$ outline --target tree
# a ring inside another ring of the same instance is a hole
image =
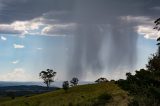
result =
[[[129,78],[133,75],[129,72],[127,74],[126,72],[126,77]]]
[[[159,18],[154,21],[155,25],[156,26],[152,29],[155,29],[159,31],[160,31],[160,18]]]
[[[155,27],[152,29],[158,30],[156,31],[160,31],[160,18],[156,19],[154,23],[155,23]],[[160,56],[160,45],[159,40],[160,42],[160,37],[157,38],[158,44],[157,42],[158,48],[158,56]]]
[[[156,54],[153,54],[149,59],[148,64],[146,66],[148,70],[153,72],[160,71],[160,56]]]
[[[102,77],[98,79],[94,82],[100,83],[103,82],[107,82],[109,81],[105,78]]]
[[[79,80],[77,79],[79,78],[73,77],[71,81],[69,82],[73,85],[71,86],[76,86],[77,85]]]
[[[48,89],[49,87],[52,81],[53,82],[54,82],[54,78],[56,74],[57,73],[52,70],[52,69],[48,69],[45,71],[41,71],[39,74],[39,75],[44,81],[44,82],[47,86]]]
[[[69,82],[68,81],[64,81],[62,85],[63,88],[66,92],[69,88]]]
[[[129,105],[132,106],[136,106],[140,105],[141,106],[142,104],[146,106],[150,106],[154,105],[155,106],[159,106],[160,102],[160,83],[160,42],[160,36],[157,40],[158,49],[158,53],[154,53],[149,59],[147,66],[146,64],[146,69],[141,69],[138,71],[134,71],[136,72],[135,75],[131,75],[131,73],[126,73],[127,79],[125,80],[121,80],[117,81],[117,85],[118,83],[123,89],[128,90],[131,96],[133,96],[133,102]],[[158,18],[154,23],[156,24],[154,28],[155,29],[158,31],[160,31],[160,18]]]

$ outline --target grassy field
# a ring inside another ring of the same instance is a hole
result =
[[[108,83],[92,84],[76,86],[77,87],[72,87],[66,92],[62,89],[55,91],[47,93],[35,95],[35,96],[27,97],[15,98],[17,99],[7,101],[0,103],[0,106],[106,106],[127,106],[128,103],[130,99],[126,92],[119,88],[116,84],[109,82]]]

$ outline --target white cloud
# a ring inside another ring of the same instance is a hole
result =
[[[25,21],[14,21],[13,23],[9,24],[0,24],[0,33],[7,34],[16,34],[23,35],[28,34],[33,32],[31,31],[38,30],[39,29],[41,25],[43,25],[41,22],[41,18],[36,18],[31,20]]]
[[[0,24],[0,33],[5,34],[10,34],[17,35],[23,38],[24,36],[28,34],[29,35],[37,35],[54,36],[62,36],[73,33],[74,29],[76,28],[76,24],[74,23],[59,23],[54,20],[50,19],[47,19],[42,16],[43,17],[38,17],[31,20],[25,21],[15,21],[9,24]]]
[[[141,26],[137,26],[137,33],[142,35],[147,39],[158,39],[156,38],[160,37],[160,32],[157,31],[153,29],[153,26],[151,26],[139,25]]]
[[[153,29],[155,25],[154,24],[154,20],[148,17],[140,16],[135,16],[137,17],[133,16],[123,16],[120,18],[124,21],[130,22],[135,24],[135,30],[139,35],[143,35],[145,37],[143,38],[150,39],[158,39],[156,38],[160,37],[160,32],[157,31]]]
[[[7,40],[7,38],[3,36],[1,36],[1,40],[5,40],[3,41]]]
[[[13,61],[12,64],[18,64],[19,62],[19,60],[15,60],[17,61]]]
[[[3,81],[28,81],[32,80],[32,76],[26,72],[23,68],[18,68],[14,69],[14,70],[9,72],[5,74],[1,74],[0,76],[0,80]]]
[[[143,16],[121,16],[120,19],[124,21],[130,22],[138,24],[153,24],[154,20],[150,19],[149,17]]]
[[[26,46],[18,44],[13,44],[14,48],[19,49],[24,48]]]
[[[37,50],[43,50],[43,48],[37,48]]]
[[[0,33],[7,34],[23,34],[25,32],[22,30],[18,30],[15,28],[16,26],[12,24],[0,24]]]
[[[43,28],[41,32],[42,35],[50,35],[54,36],[57,35],[59,36],[62,35],[60,36],[64,35],[73,34],[74,29],[75,31],[76,26],[77,25],[73,23],[69,23],[67,24],[57,24],[49,25]]]

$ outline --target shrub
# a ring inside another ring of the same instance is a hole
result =
[[[69,82],[68,81],[64,81],[62,85],[63,88],[66,92],[69,88]]]
[[[71,81],[70,82],[72,86],[76,86],[77,85],[79,80],[77,79],[79,78],[73,77]]]
[[[107,82],[109,81],[105,78],[102,77],[98,79],[94,82],[100,83],[103,82]]]

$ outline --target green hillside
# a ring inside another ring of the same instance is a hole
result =
[[[37,96],[25,97],[17,98],[13,100],[6,101],[2,103],[0,103],[0,106],[106,106],[104,105],[111,106],[127,106],[128,103],[130,99],[126,92],[119,88],[116,84],[110,82],[106,83],[108,82],[105,83],[95,84],[82,85],[74,87],[72,87],[66,92],[62,89],[55,91],[43,94],[35,95]]]

